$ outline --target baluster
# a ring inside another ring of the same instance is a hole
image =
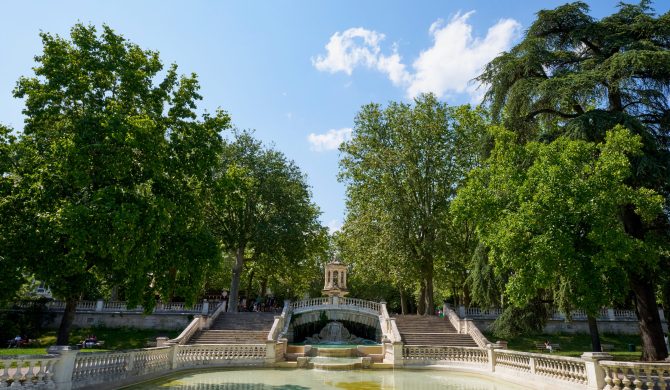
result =
[[[623,379],[622,377],[623,390],[632,390],[632,388],[630,386],[632,382],[631,381],[629,378],[629,369],[623,369]]]
[[[19,387],[20,385],[20,381],[22,373],[21,372],[23,364],[23,360],[17,360],[16,363],[16,368],[13,376],[11,376],[12,383],[10,387]]]
[[[633,382],[632,382],[635,387],[635,389],[642,389],[643,382],[640,379],[640,370],[639,368],[635,368],[631,370],[633,372],[634,378]]]
[[[660,390],[664,390],[668,389],[665,373],[667,371],[663,368],[657,368],[656,370],[658,377],[658,386]],[[668,371],[669,375],[667,376],[670,376],[670,371]],[[650,376],[651,378],[651,374],[650,372]]]
[[[33,360],[29,361],[29,367],[27,372],[26,373],[25,377],[26,383],[32,385],[33,383],[33,379],[35,378],[35,374],[34,369],[37,362]]]
[[[4,366],[1,373],[0,374],[0,388],[7,387],[8,387],[7,382],[9,378],[9,372],[8,374],[9,367],[12,363],[8,360],[5,360],[3,364]]]

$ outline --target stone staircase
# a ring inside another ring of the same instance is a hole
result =
[[[275,313],[241,312],[238,313],[221,313],[210,329],[199,331],[189,340],[188,344],[264,344],[272,327]]]
[[[399,332],[405,345],[453,346],[464,347],[477,347],[477,345],[470,335],[466,334],[459,334],[451,324],[448,319],[435,316],[403,315],[395,317],[396,323]]]

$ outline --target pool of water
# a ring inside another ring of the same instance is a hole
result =
[[[503,384],[472,376],[444,371],[414,370],[363,370],[331,372],[333,371],[282,369],[222,369],[216,370],[184,373],[162,379],[125,388],[127,390],[170,389],[189,390],[193,389],[204,390],[302,390],[313,389],[336,390],[378,390],[395,389],[418,390],[438,389],[445,390],[528,390],[511,384]]]

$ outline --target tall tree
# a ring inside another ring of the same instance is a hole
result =
[[[141,303],[147,311],[154,306],[156,293],[167,299],[176,293],[194,299],[190,287],[200,283],[210,261],[218,257],[216,242],[203,223],[199,189],[207,180],[215,155],[221,147],[219,132],[229,126],[229,117],[221,111],[198,120],[195,111],[199,86],[194,75],[180,78],[173,64],[161,80],[156,80],[163,67],[157,52],[143,50],[105,26],[99,36],[94,27],[78,24],[71,29],[70,40],[42,32],[43,53],[36,57],[35,76],[20,78],[14,96],[25,99],[25,126],[19,142],[20,162],[12,172],[17,177],[13,200],[30,226],[16,244],[25,249],[20,256],[27,270],[50,286],[54,294],[66,301],[65,313],[58,332],[57,345],[66,344],[78,300],[96,286],[107,283],[122,284],[131,305]]]
[[[17,257],[21,250],[21,246],[16,246],[17,240],[28,227],[21,219],[21,214],[17,204],[14,200],[14,188],[18,179],[13,173],[17,158],[16,137],[12,135],[11,128],[0,125],[0,267],[3,271],[0,275],[0,282],[3,287],[0,291],[0,302],[9,301],[13,299],[24,281],[22,264]]]
[[[307,259],[325,249],[325,245],[314,244],[325,237],[324,229],[317,220],[319,210],[310,200],[311,195],[303,175],[295,164],[287,159],[278,151],[265,148],[246,131],[235,135],[234,140],[225,146],[217,171],[217,176],[209,214],[209,221],[221,244],[234,258],[228,311],[238,311],[240,279],[246,263],[253,262],[263,263],[265,267],[276,269],[292,268],[295,273],[301,264],[309,265]]]
[[[343,229],[344,248],[350,247],[349,256],[356,256],[360,262],[384,263],[379,269],[389,271],[401,293],[409,288],[405,284],[412,280],[419,285],[418,309],[421,314],[431,313],[434,307],[434,282],[435,264],[444,264],[448,258],[449,246],[455,242],[453,235],[455,231],[448,221],[449,203],[455,192],[456,185],[465,176],[463,168],[472,158],[458,148],[462,140],[473,135],[464,131],[473,127],[466,125],[478,115],[460,115],[459,110],[470,114],[470,108],[451,108],[439,101],[430,93],[416,98],[413,105],[393,102],[385,109],[376,104],[364,105],[355,120],[352,139],[341,146],[340,176],[347,186],[347,216]]]
[[[521,43],[492,61],[478,79],[490,86],[486,98],[496,119],[515,132],[519,142],[554,139],[561,135],[602,143],[607,131],[619,123],[642,138],[642,154],[632,160],[633,168],[629,183],[635,188],[649,187],[666,198],[665,210],[649,221],[642,220],[631,204],[621,208],[620,213],[627,234],[636,239],[658,241],[667,248],[670,238],[670,224],[667,217],[670,207],[670,101],[670,12],[658,17],[653,14],[649,1],[641,1],[638,5],[620,3],[618,12],[598,20],[588,15],[588,6],[582,2],[567,4],[552,10],[540,11]],[[667,357],[655,296],[659,261],[650,262],[640,253],[624,266],[627,272],[626,282],[634,294],[644,349],[644,359],[661,360]]]
[[[481,240],[490,250],[490,258],[499,273],[508,273],[506,290],[512,303],[520,308],[529,305],[539,296],[550,294],[559,308],[568,314],[575,307],[584,309],[594,324],[601,307],[624,299],[626,294],[620,288],[620,282],[625,276],[624,270],[632,258],[642,253],[646,262],[655,262],[659,255],[656,243],[641,240],[627,234],[618,210],[630,203],[643,221],[653,220],[662,209],[663,198],[648,188],[633,188],[625,182],[631,172],[628,156],[639,155],[641,144],[639,137],[633,137],[624,129],[618,128],[608,133],[605,142],[600,144],[561,137],[548,144],[533,142],[523,145],[515,144],[513,133],[497,129],[496,144],[486,165],[472,171],[467,185],[461,189],[453,205],[460,214],[476,221]],[[594,329],[594,348],[600,351],[596,328]]]

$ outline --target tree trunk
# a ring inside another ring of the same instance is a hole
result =
[[[651,279],[651,274],[641,269],[637,272],[630,273],[629,279],[630,287],[634,294],[635,298],[636,315],[638,316],[643,351],[642,360],[647,361],[659,361],[668,358],[668,351],[665,344],[663,330],[656,302],[655,287]],[[624,227],[627,233],[640,240],[644,240],[645,234],[645,229],[641,218],[636,214],[633,206],[629,205],[624,209],[623,216]]]
[[[63,346],[69,345],[69,332],[75,316],[78,299],[74,298],[67,298],[65,308],[61,322],[58,331],[57,336],[56,345]]]
[[[592,352],[601,352],[602,350],[601,345],[598,328],[596,318],[590,315],[587,316],[589,329],[590,337],[591,335]]]
[[[259,295],[262,297],[265,297],[267,291],[268,277],[267,275],[261,279]]]
[[[432,261],[431,266],[427,270],[425,274],[425,279],[424,283],[426,287],[425,292],[425,300],[426,310],[425,315],[434,315],[435,313],[434,297],[433,276]]]
[[[425,296],[426,298],[426,288],[423,279],[420,283],[420,295],[417,304],[417,314],[420,315],[424,315],[426,309],[425,305],[426,301]]]
[[[249,273],[248,277],[246,293],[247,303],[251,302],[255,302],[255,300],[256,296],[254,295],[252,287],[255,274],[255,273],[254,269]]]
[[[400,296],[401,314],[404,315],[408,314],[407,296],[403,288],[399,288]]]
[[[660,361],[668,358],[668,352],[665,344],[662,325],[656,303],[654,287],[648,276],[647,278],[633,273],[630,277],[631,288],[635,295],[636,312],[639,322],[643,351],[642,358],[643,361]]]
[[[238,312],[239,294],[240,280],[242,271],[244,266],[244,248],[237,248],[235,255],[235,262],[232,268],[232,276],[230,294],[228,305],[227,312]]]

